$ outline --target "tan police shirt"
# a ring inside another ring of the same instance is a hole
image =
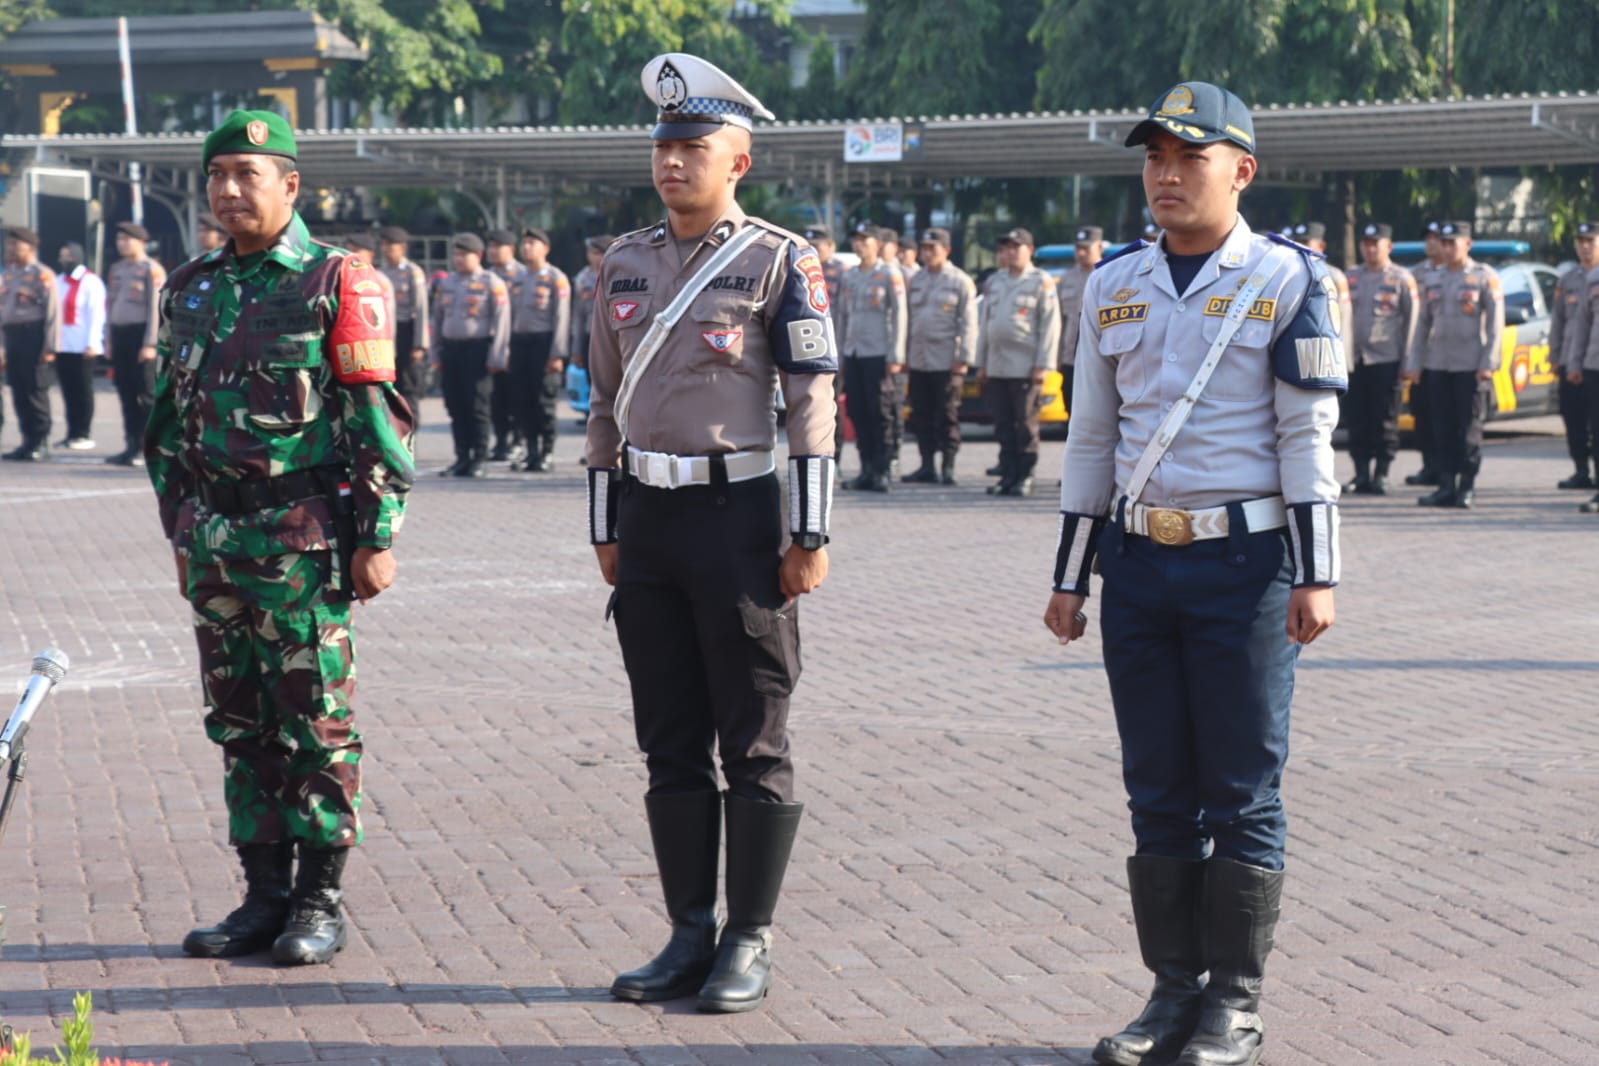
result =
[[[550,359],[565,359],[568,351],[571,308],[571,284],[564,272],[552,264],[547,264],[537,271],[527,267],[510,282],[513,334],[553,333],[554,337],[550,353]]]
[[[1421,280],[1421,308],[1417,318],[1416,341],[1404,369],[1458,372],[1496,371],[1500,362],[1504,323],[1504,302],[1500,279],[1492,268],[1468,258],[1462,270],[1439,268],[1425,275]]]
[[[977,296],[975,284],[967,273],[952,263],[946,263],[940,270],[923,269],[911,278],[908,287],[909,324],[907,352],[907,364],[911,370],[949,372],[958,364],[970,367],[975,357],[977,322]]]
[[[999,270],[986,281],[980,316],[975,365],[994,378],[1029,378],[1034,370],[1055,368],[1060,326],[1060,307],[1054,278],[1035,265],[1031,265],[1014,277],[1008,270]]]
[[[838,328],[841,334],[841,352],[846,357],[885,357],[890,364],[902,363],[905,358],[906,328],[906,290],[902,274],[896,265],[880,259],[872,268],[866,269],[858,265],[847,270],[840,279]]]
[[[1060,337],[1058,366],[1075,366],[1076,351],[1081,329],[1082,296],[1088,281],[1093,273],[1093,267],[1085,270],[1074,264],[1057,279],[1057,295],[1060,307]]]
[[[1351,367],[1385,364],[1403,363],[1414,341],[1418,304],[1418,289],[1415,275],[1391,262],[1387,267],[1373,270],[1362,265],[1347,277],[1352,304],[1352,327],[1347,348]]]
[[[136,259],[120,258],[108,271],[108,312],[105,351],[110,352],[110,328],[143,324],[146,328],[140,343],[141,348],[155,347],[159,327],[159,293],[166,280],[165,269],[151,257]]]
[[[41,353],[53,354],[58,351],[60,322],[59,301],[54,272],[42,264],[35,262],[27,266],[8,266],[0,276],[0,326],[26,325],[43,322],[44,327]],[[5,338],[0,332],[0,359],[5,355]]]
[[[409,323],[413,325],[412,349],[430,349],[432,324],[429,308],[429,296],[426,276],[420,267],[408,258],[403,258],[396,264],[381,263],[378,270],[388,279],[394,294],[395,324]],[[408,357],[409,353],[401,353]]]
[[[488,367],[502,369],[508,365],[510,325],[508,292],[504,281],[494,272],[481,268],[473,274],[451,273],[439,282],[433,309],[433,332],[430,359],[436,366],[441,362],[445,341],[489,339]]]

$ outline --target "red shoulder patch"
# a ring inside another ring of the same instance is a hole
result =
[[[395,381],[394,326],[387,313],[387,303],[381,283],[374,282],[374,272],[358,259],[345,258],[340,271],[337,316],[329,339],[332,368],[336,378],[345,385]]]

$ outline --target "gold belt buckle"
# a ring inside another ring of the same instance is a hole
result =
[[[1172,509],[1152,509],[1147,512],[1147,525],[1149,537],[1157,543],[1168,546],[1184,546],[1192,543],[1195,539],[1191,514],[1185,511]]]

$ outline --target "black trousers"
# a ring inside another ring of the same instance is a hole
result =
[[[549,373],[546,369],[553,345],[554,333],[517,333],[511,335],[509,374],[519,428],[531,459],[553,453],[557,432],[556,405],[563,383],[561,373]]]
[[[495,445],[518,443],[520,436],[517,414],[517,406],[513,383],[509,374],[497,374],[492,376],[490,388],[490,416]]]
[[[986,380],[984,388],[989,400],[994,421],[995,435],[1000,451],[1000,462],[1006,479],[1019,479],[1031,473],[1037,461],[1039,448],[1039,413],[1041,390],[1030,378],[990,378]]]
[[[1409,408],[1413,418],[1413,432],[1422,456],[1423,469],[1437,471],[1436,461],[1434,431],[1430,421],[1430,400],[1427,378],[1432,372],[1422,371],[1422,380],[1412,385],[1409,392]]]
[[[1564,427],[1568,452],[1578,472],[1590,473],[1590,460],[1596,457],[1594,445],[1596,438],[1592,435],[1587,407],[1586,390],[1586,377],[1583,385],[1573,385],[1561,371],[1558,387],[1558,408]]]
[[[912,369],[908,372],[912,430],[915,435],[923,464],[930,465],[935,454],[952,457],[958,453],[961,441],[958,414],[964,378],[958,378],[948,371],[925,371]]]
[[[13,405],[24,444],[31,448],[47,443],[52,425],[49,393],[54,381],[54,366],[41,360],[45,326],[40,322],[4,326],[6,359],[5,380],[12,390]]]
[[[1599,441],[1599,371],[1585,371],[1581,385],[1576,387],[1580,392],[1588,432],[1592,440]],[[1595,451],[1594,459],[1599,466],[1599,450]]]
[[[444,341],[441,353],[441,379],[446,409],[450,419],[457,459],[486,458],[490,432],[490,412],[491,378],[503,378],[504,374],[491,375],[486,367],[491,340],[485,339]]]
[[[1433,428],[1435,469],[1444,477],[1460,476],[1468,487],[1473,483],[1481,465],[1481,450],[1490,382],[1477,381],[1475,372],[1439,371],[1425,371],[1423,385],[1428,397],[1429,422]]]
[[[56,353],[56,374],[62,395],[65,413],[67,439],[90,438],[94,412],[93,359],[82,352],[63,352]]]
[[[1397,453],[1399,444],[1398,418],[1401,392],[1399,363],[1357,365],[1350,375],[1348,391],[1342,400],[1347,413],[1346,422],[1350,455],[1358,463],[1377,462],[1379,471],[1385,474]]]
[[[396,323],[395,334],[396,368],[396,389],[407,402],[412,412],[413,424],[417,431],[421,428],[420,414],[421,404],[427,392],[428,362],[425,355],[421,360],[412,360],[415,347],[415,320]]]
[[[729,791],[755,801],[791,802],[793,790],[787,723],[789,700],[801,671],[797,602],[784,603],[778,579],[783,531],[779,482],[775,474],[749,481],[670,489],[651,488],[629,477],[622,485],[618,511],[618,572],[612,607],[631,690],[638,743],[645,755],[651,794],[716,790],[716,755]]]
[[[885,372],[881,397],[882,414],[885,428],[884,450],[889,462],[897,461],[904,433],[904,411],[907,395],[906,372],[891,373]]]
[[[854,427],[857,447],[863,472],[887,471],[885,444],[889,430],[883,417],[884,397],[887,359],[882,356],[868,357],[856,356],[843,359],[847,413]]]
[[[121,407],[125,448],[138,450],[142,454],[146,427],[153,402],[158,362],[151,360],[141,363],[138,358],[146,333],[146,325],[141,323],[110,327],[110,351],[113,381]]]

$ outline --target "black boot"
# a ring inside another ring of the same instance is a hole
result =
[[[956,453],[946,453],[941,456],[940,471],[940,483],[947,486],[953,486],[957,485],[955,474],[956,458]]]
[[[302,844],[288,922],[273,944],[273,961],[280,965],[327,964],[345,945],[347,932],[345,919],[341,911],[342,895],[340,883],[350,848],[313,849]]]
[[[1383,496],[1387,495],[1390,489],[1389,470],[1390,462],[1385,459],[1378,459],[1368,491],[1370,495]]]
[[[1206,863],[1165,858],[1133,856],[1126,861],[1134,919],[1144,964],[1155,974],[1155,986],[1142,1013],[1121,1032],[1101,1039],[1093,1052],[1093,1061],[1108,1066],[1137,1066],[1144,1062],[1166,1062],[1182,1050],[1192,1035],[1200,1013],[1205,963],[1200,921]]]
[[[721,838],[722,795],[715,791],[645,796],[645,806],[668,915],[672,923],[672,935],[666,946],[643,967],[618,975],[609,990],[614,997],[637,1002],[654,1002],[695,994],[707,978],[715,957],[720,920],[717,911],[717,877]]]
[[[985,469],[985,475],[989,477],[1003,477],[1005,472],[1005,467],[1002,461],[990,467]]]
[[[1419,506],[1448,508],[1456,505],[1458,495],[1457,488],[1457,478],[1452,475],[1441,475],[1439,479],[1439,486],[1434,492],[1418,498],[1417,502]]]
[[[1350,481],[1345,483],[1341,488],[1345,493],[1358,494],[1367,494],[1370,490],[1371,483],[1370,466],[1370,460],[1362,459],[1355,461],[1355,477]]]
[[[771,969],[771,923],[803,809],[800,803],[772,803],[749,800],[730,793],[726,794],[728,927],[722,932],[713,969],[700,990],[697,1007],[704,1012],[729,1013],[749,1011],[760,1006],[769,990]]]
[[[997,495],[1016,497],[1030,497],[1034,490],[1034,478],[1033,471],[1037,458],[1036,454],[1023,454],[1018,458],[1013,476],[1007,485],[1001,488]]]
[[[1573,475],[1557,482],[1557,488],[1565,490],[1586,490],[1595,488],[1595,483],[1585,464],[1578,468]]]
[[[269,948],[282,931],[289,914],[293,858],[293,842],[241,845],[237,850],[246,879],[246,893],[242,904],[215,926],[196,928],[188,933],[182,944],[184,953],[197,957],[225,958],[255,953]]]
[[[1435,486],[1440,484],[1441,478],[1431,465],[1424,463],[1422,469],[1415,474],[1407,476],[1404,480],[1407,485],[1420,486]]]
[[[1457,491],[1452,506],[1462,509],[1469,509],[1473,507],[1474,501],[1474,490],[1475,474],[1465,474],[1460,477]]]
[[[1004,495],[1017,479],[1017,475],[1012,461],[1002,457],[998,467],[1000,471],[999,476],[999,481],[985,489],[988,495]]]
[[[469,460],[466,456],[458,455],[452,463],[439,471],[439,476],[444,477],[456,476],[465,466]]]
[[[1196,1030],[1177,1061],[1177,1066],[1256,1066],[1261,1056],[1264,1027],[1258,1012],[1265,963],[1274,943],[1274,931],[1279,917],[1283,873],[1214,857],[1206,865],[1203,930],[1210,978],[1203,994],[1203,1007]]]
[[[933,454],[929,452],[923,452],[919,469],[901,477],[901,482],[913,484],[938,484],[939,477],[934,467]]]

